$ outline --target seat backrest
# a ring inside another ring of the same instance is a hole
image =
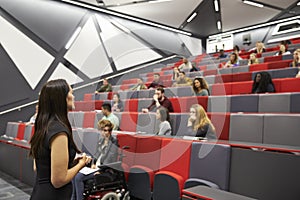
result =
[[[290,97],[290,112],[293,113],[300,113],[300,103],[299,105],[300,99],[300,93],[292,93]]]
[[[223,140],[228,140],[229,136],[229,132],[230,118],[230,113],[218,113],[214,112],[212,113],[207,113],[211,121],[215,128],[216,134],[218,139]]]
[[[180,97],[193,96],[193,90],[191,86],[186,86],[182,87],[178,87],[177,90],[177,96]]]
[[[93,112],[86,112],[84,113],[83,124],[83,128],[94,128],[95,124],[95,120],[96,112],[92,111]]]
[[[97,150],[98,143],[101,137],[101,136],[100,132],[96,129],[82,129],[83,131],[82,144],[83,142],[82,151],[87,153],[91,155],[95,155],[95,154]]]
[[[258,112],[258,104],[259,96],[255,94],[251,95],[241,95],[231,96],[231,101],[230,112]]]
[[[72,127],[83,127],[84,112],[69,112],[68,115],[69,120]]]
[[[137,123],[138,113],[136,112],[123,112],[122,115],[122,120],[120,120],[120,128],[123,132],[124,131],[136,132]]]
[[[263,142],[269,144],[289,145],[294,146],[300,146],[300,133],[299,135],[300,129],[300,115],[298,114],[265,114],[263,128],[264,126]]]
[[[207,111],[210,112],[229,112],[230,110],[230,96],[209,96],[208,99],[208,107]]]
[[[272,113],[276,112],[281,113],[289,113],[290,111],[290,98],[291,94],[289,93],[282,93],[280,94],[260,94],[259,97],[258,112],[267,112]]]
[[[136,137],[133,135],[122,133],[118,133],[117,136],[119,147],[121,148],[125,146],[127,146],[130,148],[123,150],[124,159],[123,157],[123,159],[122,163],[124,163],[128,170],[133,164],[134,166],[134,160],[136,148]]]
[[[216,184],[223,190],[228,190],[229,186],[229,182],[230,162],[231,147],[228,145],[213,144],[197,142],[193,142],[192,147],[191,153],[190,170],[190,178],[197,178],[207,180]]]
[[[72,129],[73,139],[78,149],[82,151],[83,141],[83,129],[80,129],[74,128]]]
[[[31,138],[34,133],[34,125],[30,125],[32,124],[28,125],[25,127],[24,138],[24,140],[29,142]]]
[[[230,118],[229,139],[231,141],[237,141],[250,142],[263,143],[263,131],[264,118],[264,114],[231,114]]]
[[[181,136],[186,135],[188,134],[187,129],[187,123],[189,116],[189,114],[187,113],[173,113],[171,114],[170,115],[170,123],[172,130],[172,135]]]
[[[19,125],[21,123],[16,122],[8,122],[6,128],[5,135],[13,138],[17,138],[16,137],[18,133],[18,131]]]
[[[144,132],[148,134],[152,134],[156,133],[155,130],[155,125],[157,120],[156,119],[156,114],[154,113],[148,112],[150,113],[139,113],[137,121],[137,124],[136,131],[140,132]]]

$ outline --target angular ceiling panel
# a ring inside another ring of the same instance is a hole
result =
[[[97,15],[98,22],[102,31],[101,34],[102,39],[109,54],[113,59],[116,66],[118,70],[120,70],[136,65],[148,62],[162,57],[162,56],[157,53],[147,46],[147,44],[144,44],[133,37],[133,36],[128,29],[116,21],[108,21],[108,19],[99,15]]]
[[[91,16],[83,27],[80,33],[76,39],[71,47],[66,54],[65,57],[67,59],[73,64],[81,71],[85,74],[90,78],[94,78],[113,72],[109,61],[106,55],[101,42],[97,31],[94,25],[92,17]],[[85,38],[89,38],[88,40]]]
[[[87,11],[84,9],[73,6],[70,10],[70,6],[60,2],[51,1],[23,0],[1,0],[1,7],[14,17],[20,22],[52,47],[58,51],[64,46],[68,39],[72,34],[73,31]]]
[[[59,63],[59,64],[49,79],[49,80],[58,79],[64,79],[71,85],[82,82],[83,80],[75,74],[65,66],[61,63]]]
[[[276,6],[277,7],[283,8],[287,8],[294,3],[295,3],[295,0],[260,0],[260,2],[267,4]]]
[[[220,1],[222,8],[222,25],[223,31],[227,31],[232,30],[238,28],[245,27],[257,24],[266,22],[268,21],[280,13],[280,11],[266,7],[260,8],[245,4],[240,0],[222,0]],[[241,26],[237,27],[237,25],[238,24]],[[234,7],[234,11],[233,13],[233,9]]]
[[[193,56],[202,54],[202,41],[200,39],[194,38],[189,37],[185,35],[178,34],[179,37],[185,45],[189,50]]]
[[[27,81],[33,90],[36,87],[40,80],[46,72],[48,68],[54,59],[54,58],[43,49],[35,43],[29,38],[0,16],[0,41],[4,48]]]

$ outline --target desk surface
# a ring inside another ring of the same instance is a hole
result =
[[[199,198],[205,199],[222,200],[254,200],[256,199],[240,195],[217,189],[212,188],[205,186],[196,186],[191,188],[185,189],[183,190],[183,194],[188,195],[190,195]]]

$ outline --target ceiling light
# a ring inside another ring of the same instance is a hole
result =
[[[196,17],[197,13],[196,12],[194,13],[187,19],[187,23],[189,23]]]
[[[148,2],[149,3],[158,3],[167,2],[174,1],[172,0],[153,0]]]
[[[243,3],[254,6],[262,8],[263,6],[264,8],[264,5],[250,1],[246,0],[244,0]]]
[[[73,43],[79,34],[82,28],[81,27],[77,27],[77,28],[69,40],[65,46],[65,49],[69,49],[70,47]]]
[[[214,5],[216,13],[217,12],[219,11],[219,5],[218,0],[214,0]]]
[[[222,29],[221,25],[221,21],[217,21],[217,26],[218,30],[221,30]]]
[[[300,2],[298,2],[297,5],[298,7],[300,4]]]

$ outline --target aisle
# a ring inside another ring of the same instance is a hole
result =
[[[28,200],[30,196],[29,194],[31,193],[32,187],[29,186],[22,183],[18,180],[8,175],[1,171],[0,172],[0,200]]]

